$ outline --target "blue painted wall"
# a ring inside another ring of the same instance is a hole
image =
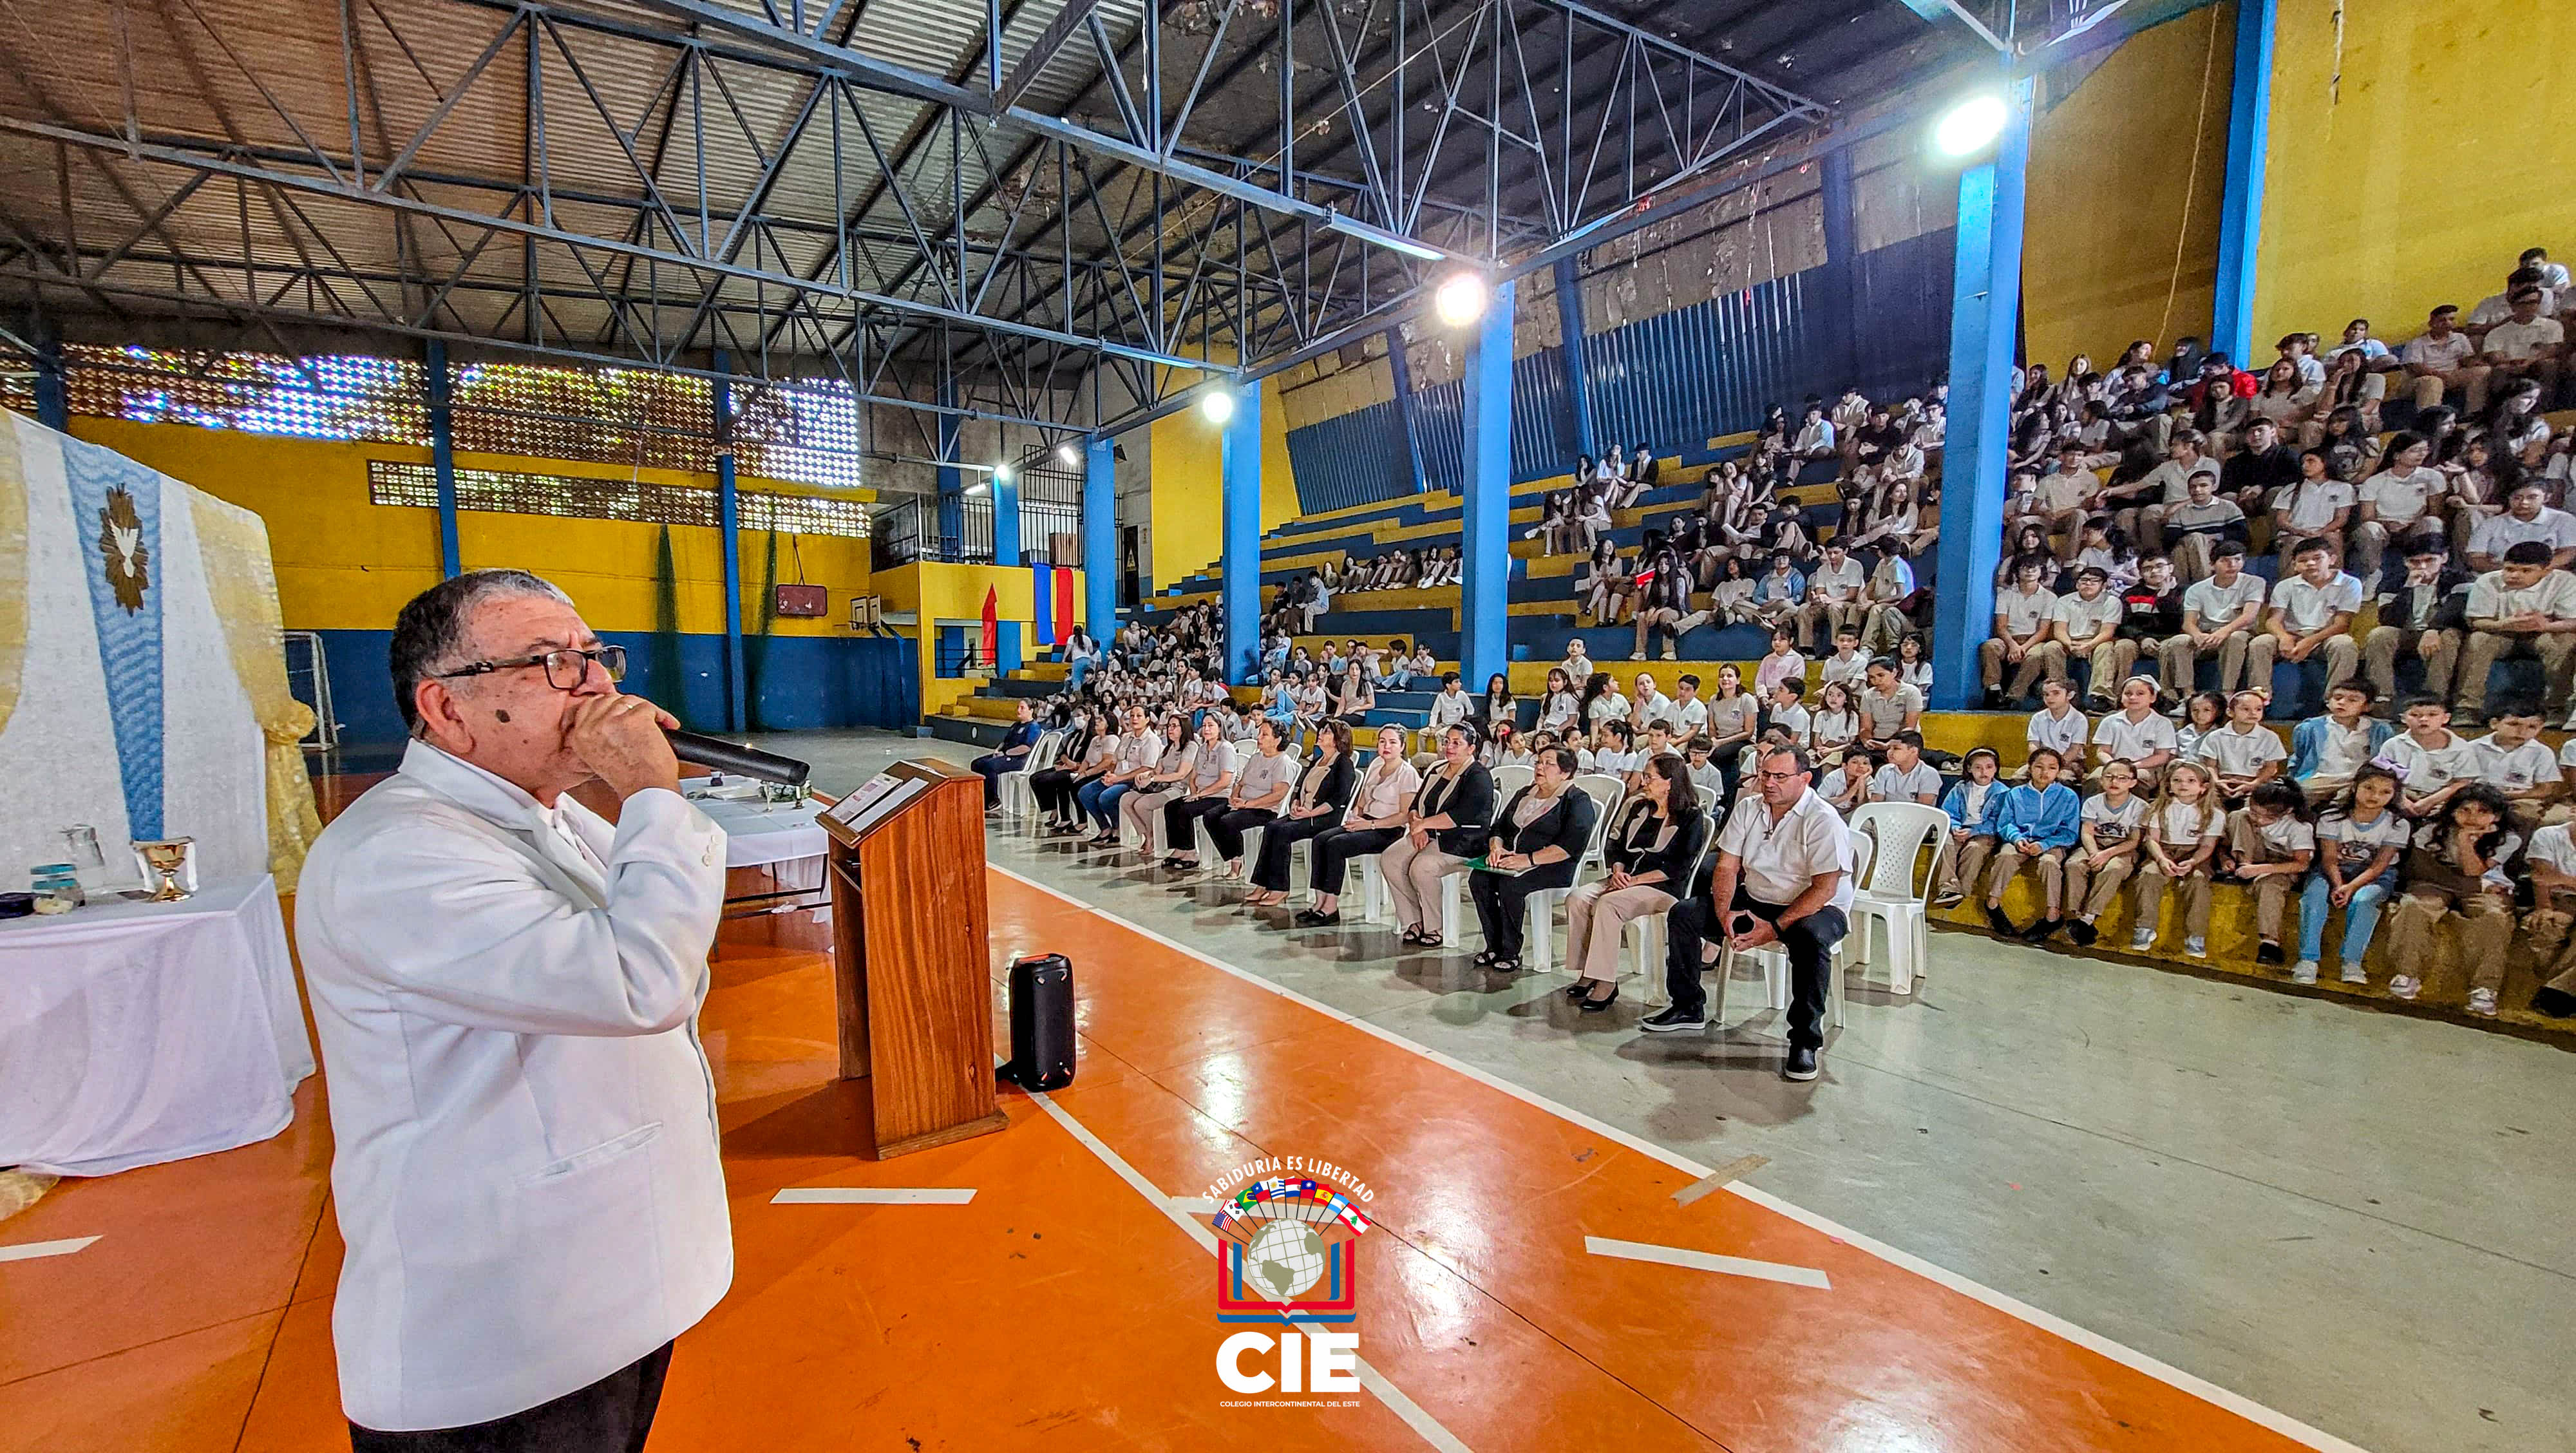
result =
[[[1413,490],[1403,450],[1403,418],[1398,402],[1390,398],[1285,434],[1301,509],[1311,514],[1393,498]]]
[[[1710,437],[1752,429],[1774,403],[1794,407],[1808,392],[1830,397],[1854,381],[1872,398],[1893,398],[1923,389],[1947,370],[1953,230],[1945,228],[1858,255],[1852,285],[1861,361],[1857,380],[1833,361],[1832,318],[1820,303],[1826,272],[1816,268],[1586,337],[1586,390],[1601,443],[1648,444],[1667,457],[1703,452]],[[1287,432],[1302,508],[1312,513],[1395,498],[1409,492],[1395,403],[1388,401]],[[1511,468],[1515,483],[1564,473],[1573,463],[1572,418],[1560,353],[1546,349],[1514,360]],[[1462,477],[1461,383],[1455,380],[1415,390],[1416,416],[1427,488],[1455,491]]]
[[[919,721],[919,686],[914,643],[890,638],[754,636],[747,638],[746,666],[752,730],[793,730],[865,726],[909,728]],[[697,731],[722,732],[726,706],[725,637],[715,633],[608,632],[601,639],[627,648],[630,668],[623,689],[652,698]],[[344,745],[394,742],[404,736],[388,673],[390,631],[324,630],[321,635]]]

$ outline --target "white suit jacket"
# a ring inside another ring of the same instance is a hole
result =
[[[700,1320],[730,1286],[732,1255],[712,1082],[695,1030],[726,876],[724,833],[682,797],[655,789],[628,798],[615,828],[564,796],[558,809],[582,846],[565,842],[523,790],[424,743],[411,743],[398,773],[364,793],[319,836],[302,876],[294,925],[320,1037],[336,1148],[331,1183],[347,1251],[333,1316],[344,1412],[359,1425],[388,1432],[453,1427],[505,1416],[581,1388],[640,1358]]]

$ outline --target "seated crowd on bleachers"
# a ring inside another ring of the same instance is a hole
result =
[[[2124,893],[2134,905],[2129,950],[2153,949],[2173,897],[2184,955],[2204,959],[2216,886],[2250,894],[2261,963],[2315,983],[2337,913],[2340,979],[2359,985],[2384,906],[2390,909],[2387,992],[2415,999],[2437,934],[2453,919],[2471,1012],[2494,1015],[2517,921],[2544,967],[2535,1009],[2576,1015],[2576,860],[2562,788],[2576,745],[2554,754],[2536,734],[2567,715],[2576,655],[2576,518],[2564,511],[2571,455],[2544,415],[2561,400],[2567,275],[2536,250],[2464,321],[2444,306],[2400,349],[2356,318],[2333,349],[2291,334],[2259,378],[2186,338],[2160,364],[2142,341],[2104,373],[2079,356],[2057,381],[2035,364],[2012,377],[2012,473],[1991,635],[1978,648],[1990,710],[2032,708],[2021,752],[1931,753],[1921,736],[1929,598],[1911,568],[1936,539],[1944,389],[1883,409],[1854,391],[1772,414],[1748,453],[1710,467],[1701,499],[1624,551],[1610,532],[1659,480],[1650,449],[1582,461],[1527,535],[1544,553],[1582,556],[1571,583],[1579,618],[1633,640],[1630,661],[1706,622],[1768,629],[1771,649],[1752,667],[1619,681],[1571,640],[1534,701],[1518,701],[1501,673],[1476,690],[1414,639],[1304,646],[1337,594],[1457,583],[1457,550],[1437,544],[1301,573],[1278,590],[1264,619],[1259,701],[1237,702],[1224,684],[1218,620],[1204,603],[1089,650],[1067,693],[1027,709],[1007,753],[1058,727],[1066,751],[1033,784],[1049,825],[1109,851],[1126,835],[1171,863],[1245,880],[1247,907],[1284,902],[1289,848],[1309,843],[1311,903],[1294,924],[1335,926],[1349,863],[1374,856],[1408,944],[1446,945],[1440,877],[1467,871],[1490,968],[1521,967],[1521,903],[1543,889],[1570,893],[1567,953],[1587,1008],[1608,1005],[1620,928],[1692,898],[1666,891],[1728,813],[1758,799],[1772,752],[1791,752],[1820,809],[1842,820],[1876,801],[1940,808],[1948,830],[1934,906],[1980,900],[1996,932],[2089,946]],[[1371,722],[1382,692],[1428,694],[1420,738]],[[1660,1028],[1695,1025],[1701,943],[1695,937]],[[2026,872],[2044,908],[2026,925],[2006,915],[2007,890]],[[1827,483],[1834,497],[1801,507],[1782,491]],[[1573,778],[1605,785],[1598,803],[1567,798]],[[1587,851],[1609,876],[1576,885]],[[2287,747],[2266,716],[2298,721]],[[1248,863],[1244,832],[1268,828]]]

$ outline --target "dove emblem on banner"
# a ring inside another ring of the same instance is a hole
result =
[[[118,604],[129,614],[140,611],[149,582],[150,550],[143,542],[143,524],[130,491],[112,488],[106,492],[106,502],[99,512],[101,525],[98,543],[101,551],[104,573]]]

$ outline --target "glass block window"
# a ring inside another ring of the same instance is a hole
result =
[[[650,482],[461,468],[455,471],[458,509],[706,527],[719,523],[715,490]],[[870,525],[863,502],[746,492],[737,496],[741,527],[867,539]],[[435,473],[429,464],[371,459],[369,463],[370,499],[378,505],[435,509],[437,502]]]
[[[769,478],[816,484],[854,486],[861,483],[861,420],[855,397],[848,385],[837,379],[771,384],[735,390],[735,437],[738,464],[743,472]]]
[[[428,443],[424,372],[418,363],[364,356],[323,356],[292,360],[280,356],[69,344],[63,348],[67,402],[71,413],[151,423],[182,423],[301,438],[411,444]]]
[[[451,401],[455,446],[461,450],[704,472],[713,470],[713,417],[711,387],[704,379],[633,369],[577,369],[511,364],[471,364],[454,369]]]

